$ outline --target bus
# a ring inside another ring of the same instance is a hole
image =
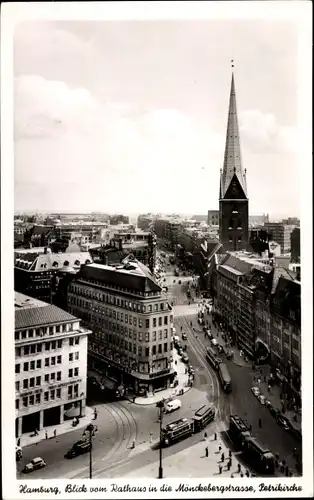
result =
[[[241,448],[243,448],[244,443],[245,439],[251,436],[251,432],[246,424],[239,416],[235,415],[230,415],[230,418],[229,429],[228,433],[231,439],[235,445]]]
[[[212,421],[215,419],[216,411],[215,407],[212,403],[208,405],[204,405],[196,411],[193,418],[194,422],[194,432],[198,432],[200,431],[205,427]]]
[[[243,451],[248,460],[256,470],[262,473],[269,475],[273,475],[275,471],[275,457],[272,452],[268,449],[263,448],[257,441],[255,437],[247,437],[244,442]]]
[[[223,389],[226,393],[228,393],[232,391],[231,378],[228,370],[226,365],[225,364],[221,362],[218,367],[218,372],[219,376]]]
[[[168,446],[175,442],[188,437],[194,433],[194,420],[186,418],[182,418],[172,422],[162,429],[162,446]]]
[[[206,357],[208,362],[212,365],[215,370],[218,370],[219,366],[222,362],[221,358],[217,355],[216,351],[210,347],[208,347],[206,351]]]

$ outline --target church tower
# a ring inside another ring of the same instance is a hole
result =
[[[227,251],[245,250],[248,246],[249,235],[248,230],[249,217],[246,181],[246,170],[242,171],[239,135],[237,113],[234,74],[232,74],[227,131],[223,169],[221,170],[220,181],[219,204],[219,240],[223,245],[223,249]]]

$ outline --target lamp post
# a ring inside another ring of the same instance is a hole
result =
[[[158,478],[161,479],[163,478],[163,474],[162,457],[162,427],[163,417],[164,401],[162,400],[155,405],[159,408],[160,433],[159,452],[159,471]]]
[[[96,435],[95,434],[94,429],[95,431],[95,427],[92,423],[88,424],[88,425],[83,433],[83,436],[86,436],[86,431],[89,432],[89,445],[90,443],[89,450],[89,478],[92,479],[92,436]]]

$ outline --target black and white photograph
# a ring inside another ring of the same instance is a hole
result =
[[[178,498],[187,493],[199,498],[222,496],[208,484],[229,487],[229,496],[307,496],[313,493],[312,398],[312,243],[310,95],[311,6],[305,2],[251,2],[194,2],[151,2],[112,2],[61,4],[8,4],[4,13],[2,37],[8,44],[2,71],[11,83],[3,84],[2,171],[2,265],[2,370],[5,431],[2,466],[10,468],[11,483],[6,485],[6,498],[51,498],[68,493],[80,498],[101,498],[99,491],[121,498],[161,495]]]

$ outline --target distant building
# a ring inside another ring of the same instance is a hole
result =
[[[110,215],[110,225],[125,224],[129,224],[129,217],[121,214]]]
[[[238,126],[234,75],[232,74],[226,142],[223,167],[220,178],[219,201],[219,241],[223,246],[225,251],[233,251],[247,249],[249,244],[249,236],[248,232],[249,218],[249,204],[247,195],[246,176],[246,170],[242,171],[242,167]]]
[[[86,399],[87,353],[87,336],[92,332],[81,327],[79,319],[54,305],[50,305],[19,293],[15,293],[15,384],[16,436],[20,437],[23,433],[30,433],[45,427],[62,423],[67,416],[84,416]]]
[[[14,278],[16,291],[23,293],[46,302],[51,302],[52,298],[52,293],[54,278],[60,269],[64,268],[71,267],[77,270],[84,264],[92,262],[92,258],[89,252],[53,253],[46,247],[37,251],[34,249],[22,250],[18,249],[14,251]]]
[[[183,223],[182,219],[178,218],[174,218],[170,216],[160,217],[155,219],[154,224],[154,230],[160,244],[166,246],[169,250],[174,251],[176,246],[179,242],[179,235],[183,227],[182,223]]]
[[[89,344],[89,367],[104,376],[114,379],[126,388],[130,387],[136,393],[148,392],[168,387],[174,375],[170,360],[172,343],[173,315],[172,309],[157,282],[146,266],[138,262],[131,261],[127,258],[122,265],[114,267],[98,264],[91,264],[82,268],[76,279],[71,282],[68,295],[68,306],[71,313],[79,316],[85,325],[93,331]]]
[[[137,226],[138,228],[143,230],[146,231],[150,230],[153,226],[154,220],[155,220],[155,216],[151,214],[142,214],[138,216],[137,222]]]
[[[249,226],[252,227],[262,225],[266,222],[269,222],[269,214],[264,214],[260,215],[249,215]]]
[[[291,257],[291,262],[295,263],[299,263],[300,261],[300,227],[295,227],[291,233],[290,237]]]
[[[293,225],[299,227],[300,227],[300,219],[296,217],[290,217],[287,219],[283,219],[282,222],[285,225]]]
[[[208,217],[205,215],[193,215],[191,218],[191,219],[196,221],[199,222],[207,222]]]
[[[290,236],[295,226],[291,225],[285,225],[280,222],[269,222],[264,224],[264,227],[267,232],[271,234],[271,239],[280,245],[282,254],[285,254],[291,252],[291,245]]]
[[[39,225],[35,225],[24,232],[24,243],[34,247],[38,247],[49,246],[53,237],[53,226]]]
[[[208,210],[207,221],[208,225],[211,226],[219,226],[219,210]]]

